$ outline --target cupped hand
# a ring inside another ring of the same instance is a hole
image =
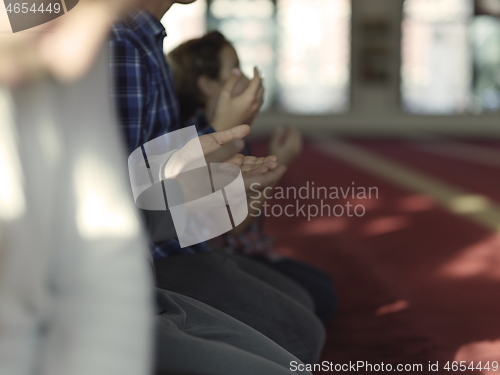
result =
[[[297,129],[290,125],[286,126],[286,127],[277,129],[269,145],[269,152],[278,157],[278,162],[288,166],[301,153],[303,145],[303,140],[301,134]]]
[[[215,130],[220,131],[226,130],[238,125],[245,123],[249,120],[252,121],[262,106],[264,93],[263,81],[259,73],[257,68],[254,68],[254,76],[245,90],[241,94],[234,96],[233,94],[235,87],[240,79],[242,74],[237,67],[231,73],[230,77],[225,84],[219,96],[214,117],[212,121],[212,126]]]
[[[242,139],[248,135],[250,131],[249,125],[241,125],[228,130],[204,135],[193,139],[172,155],[164,171],[164,179],[176,177],[181,172],[206,165],[207,161],[211,163],[221,163],[235,156],[244,146]]]
[[[253,156],[245,156],[238,154],[225,162],[235,165],[240,168],[244,182],[245,188],[247,192],[265,189],[266,187],[273,186],[283,175],[286,171],[286,167],[278,164],[276,156],[272,155],[258,158]]]

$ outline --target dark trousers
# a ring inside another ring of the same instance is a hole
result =
[[[258,262],[247,257],[212,252],[200,254],[175,256],[154,261],[157,287],[185,295],[208,305],[227,314],[260,332],[305,363],[317,363],[326,337],[323,325],[312,310],[314,305],[308,293],[300,286],[282,274]]]
[[[338,298],[332,281],[329,275],[315,267],[309,265],[292,259],[285,258],[275,261],[271,261],[264,258],[254,258],[266,265],[288,277],[300,285],[309,292],[314,302],[314,311],[324,324],[328,323],[335,313],[338,302]]]
[[[157,296],[158,304],[163,308],[163,312],[156,316],[155,332],[156,336],[156,345],[155,366],[158,374],[175,373],[179,374],[236,375],[284,375],[291,374],[290,367],[294,361],[296,366],[300,361],[275,343],[260,333],[239,321],[207,305],[186,296],[163,290],[157,290]],[[296,371],[298,375],[312,375],[306,371]]]

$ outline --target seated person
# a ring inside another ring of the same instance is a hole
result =
[[[319,359],[325,336],[324,328],[310,307],[312,299],[303,288],[269,267],[247,257],[242,259],[214,251],[205,241],[192,246],[181,247],[178,238],[165,238],[157,240],[152,235],[150,249],[154,259],[156,287],[193,298],[235,318],[263,334],[306,363],[314,363]],[[114,85],[111,92],[118,115],[118,122],[129,154],[141,149],[144,144],[180,129],[178,102],[172,82],[170,69],[164,58],[162,41],[166,35],[165,29],[160,21],[174,2],[189,3],[193,0],[148,0],[139,8],[127,14],[113,28],[110,43],[110,64]],[[217,124],[232,129],[259,109],[262,99],[261,79],[257,74],[247,90],[238,97],[228,97],[219,101]],[[277,180],[286,168],[277,164],[275,159],[261,178]],[[264,186],[274,181],[268,180]]]
[[[223,88],[232,83],[231,96],[242,95],[249,85],[249,81],[239,69],[239,59],[233,46],[220,32],[214,31],[201,38],[188,41],[175,48],[167,57],[173,72],[175,88],[179,99],[181,124],[190,125],[195,124],[203,134],[212,125],[216,131],[226,130],[213,121],[217,114],[218,102],[223,92]],[[247,255],[254,259],[258,259],[263,263],[287,276],[305,288],[313,297],[316,314],[325,324],[329,321],[335,310],[337,298],[330,277],[323,272],[307,264],[280,256],[274,252],[271,239],[263,232],[263,217],[255,218],[250,214],[245,221],[232,231],[211,241],[211,245],[222,249],[227,252]],[[270,144],[269,153],[277,156],[280,164],[288,165],[297,157],[301,150],[302,141],[300,133],[291,126],[277,130]],[[250,195],[249,212],[265,202],[261,197],[259,202],[252,202]],[[242,119],[244,123],[251,124],[254,114],[250,118]]]

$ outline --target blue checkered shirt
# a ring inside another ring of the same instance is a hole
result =
[[[180,128],[179,111],[178,101],[174,89],[172,74],[164,56],[163,47],[163,41],[166,36],[165,28],[159,21],[146,11],[138,11],[130,13],[119,23],[113,27],[110,43],[110,63],[111,73],[114,80],[114,87],[112,91],[112,97],[116,107],[121,129],[123,133],[129,154],[145,143],[160,136]],[[150,249],[154,259],[180,254],[187,254],[210,251],[209,246],[205,243],[201,243],[195,246],[185,248],[181,248],[177,239],[169,240],[150,244]]]

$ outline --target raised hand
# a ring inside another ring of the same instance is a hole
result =
[[[263,189],[276,183],[286,171],[286,167],[278,164],[278,158],[272,155],[267,157],[259,158],[252,156],[244,156],[236,153],[230,155],[225,148],[232,143],[233,150],[237,150],[242,144],[237,145],[243,138],[249,134],[251,128],[247,125],[240,125],[225,131],[217,132],[201,136],[189,142],[180,150],[175,153],[169,161],[169,168],[165,169],[167,174],[164,178],[171,178],[187,168],[185,167],[192,163],[200,164],[198,158],[199,145],[206,159],[214,158],[215,154],[218,160],[211,160],[211,162],[223,162],[235,165],[241,170],[247,192],[253,184],[254,189]]]
[[[254,76],[244,91],[238,95],[234,95],[236,87],[242,79],[242,72],[235,67],[220,93],[211,127],[218,131],[223,131],[244,123],[251,123],[263,104],[263,100],[264,90],[262,78],[260,76],[257,68],[254,68]]]
[[[303,144],[302,136],[298,130],[292,126],[290,124],[284,128],[279,128],[275,133],[270,143],[269,148],[270,154],[276,155],[280,164],[288,165],[301,153]]]
[[[193,139],[187,143],[179,150],[172,154],[168,162],[163,171],[164,179],[174,178],[182,172],[188,170],[206,165],[207,161],[211,163],[221,163],[235,156],[244,146],[243,138],[249,134],[251,128],[247,125],[241,125],[225,131],[203,135]]]

